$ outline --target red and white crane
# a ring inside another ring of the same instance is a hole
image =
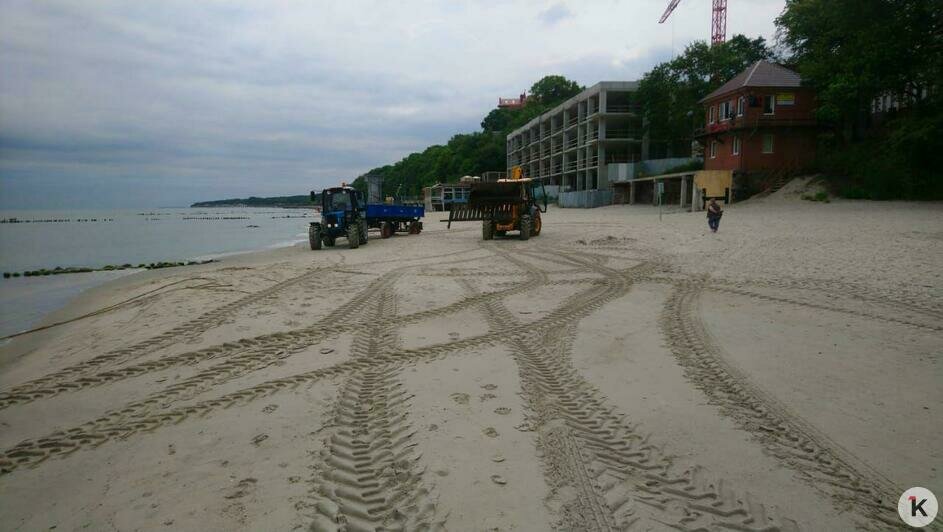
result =
[[[727,0],[712,0],[712,22],[711,26],[712,30],[711,41],[712,45],[724,42],[726,38],[726,24]],[[679,0],[671,0],[658,23],[664,23],[681,1]]]

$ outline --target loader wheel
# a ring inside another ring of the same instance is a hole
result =
[[[315,226],[309,226],[309,243],[312,250],[320,250],[322,247],[322,240],[320,228]]]
[[[352,224],[348,226],[347,233],[348,244],[350,249],[356,249],[359,247],[360,239],[359,228],[359,224]]]
[[[368,229],[366,221],[362,220],[359,225],[360,225],[360,245],[364,245],[368,244]]]
[[[532,226],[531,236],[539,236],[542,228],[542,224],[540,212],[539,211],[535,213],[533,221]]]
[[[492,240],[494,236],[494,223],[490,220],[484,220],[482,223],[482,232],[483,240]]]
[[[394,235],[394,230],[390,222],[382,222],[381,227],[381,238],[385,239],[390,237]]]
[[[532,221],[530,215],[523,215],[520,219],[520,240],[527,240],[531,237]]]

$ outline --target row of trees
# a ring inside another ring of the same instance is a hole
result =
[[[762,37],[751,39],[739,34],[714,47],[699,41],[688,46],[680,56],[657,65],[642,77],[638,91],[650,140],[677,144],[692,139],[694,128],[703,122],[702,98],[759,59],[777,61],[797,70],[819,92],[818,118],[824,126],[819,152],[820,166],[846,196],[875,198],[943,198],[943,180],[938,176],[943,165],[943,86],[943,11],[938,0],[789,0],[776,21],[780,47],[774,48]],[[561,76],[546,76],[533,85],[525,107],[518,109],[494,109],[481,121],[481,132],[455,135],[447,144],[434,146],[389,165],[369,171],[383,175],[385,194],[419,195],[423,186],[505,168],[507,134],[584,89],[578,84]],[[871,105],[875,98],[893,94],[902,109],[879,128],[872,123]],[[362,176],[355,181],[355,186],[366,187]]]

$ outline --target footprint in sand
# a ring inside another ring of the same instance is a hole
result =
[[[270,404],[263,408],[262,412],[266,414],[270,414],[277,410],[279,406],[274,404]]]
[[[491,390],[495,390],[498,386],[494,384],[489,384],[491,383],[480,386],[484,389],[491,391]]]
[[[479,396],[480,401],[483,402],[498,397],[495,395],[490,393],[486,393]]]
[[[465,405],[469,403],[470,395],[463,393],[454,393],[450,395],[451,399],[458,404]]]
[[[500,475],[493,475],[490,477],[493,482],[500,485],[504,485],[508,482]]]
[[[259,434],[254,437],[251,442],[252,444],[257,446],[270,437],[266,434]]]
[[[483,430],[483,434],[489,437],[494,438],[498,437],[499,433],[498,432],[495,428],[491,427],[487,427],[487,428]]]
[[[500,415],[506,415],[510,413],[512,409],[505,407],[499,407],[494,410],[494,412]]]

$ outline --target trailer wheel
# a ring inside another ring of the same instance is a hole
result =
[[[539,236],[540,232],[541,232],[542,226],[541,216],[539,210],[534,215],[532,226],[531,236]]]
[[[421,230],[421,229],[418,222],[416,221],[412,221],[409,226],[409,231],[408,229],[409,234],[419,234]]]
[[[381,238],[385,239],[390,237],[394,235],[394,230],[390,222],[382,222],[381,227]]]
[[[320,250],[322,247],[322,239],[321,234],[320,227],[311,225],[309,228],[309,243],[312,250]]]
[[[347,234],[348,244],[350,249],[357,249],[360,243],[359,224],[350,224],[347,230]]]
[[[484,220],[482,223],[482,234],[483,240],[492,240],[494,236],[494,223],[490,220]]]
[[[529,239],[531,235],[532,224],[531,215],[523,215],[520,219],[520,239],[525,241]]]

